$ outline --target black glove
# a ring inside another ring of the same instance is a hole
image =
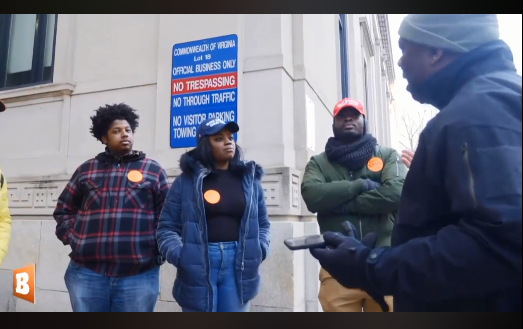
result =
[[[380,183],[372,181],[371,179],[364,179],[365,185],[366,192],[367,191],[373,190],[375,189],[382,186]]]
[[[381,309],[385,312],[389,312],[389,307],[383,295],[376,292],[370,283],[367,274],[367,269],[368,265],[366,261],[372,251],[375,247],[377,241],[377,237],[376,233],[371,233],[366,235],[361,242],[354,238],[353,229],[350,236],[346,237],[338,233],[326,232],[322,235],[328,248],[311,248],[310,251],[313,257],[317,259],[322,267],[337,281],[343,286],[350,289],[358,288],[364,291],[380,305]]]

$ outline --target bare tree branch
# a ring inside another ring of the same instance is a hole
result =
[[[407,147],[404,142],[399,141],[402,146],[411,150],[415,150],[417,146],[419,140],[419,136],[423,130],[427,122],[431,115],[429,108],[424,108],[424,109],[412,111],[403,111],[400,117],[401,122],[398,122],[403,126],[398,130],[402,131],[402,137],[406,139],[406,140],[411,147]]]
[[[406,149],[412,150],[410,148],[400,141],[399,143]]]

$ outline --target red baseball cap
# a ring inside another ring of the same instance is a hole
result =
[[[0,100],[0,112],[2,112],[6,110],[6,107],[4,103]]]
[[[334,108],[333,116],[335,117],[339,114],[342,109],[351,107],[352,108],[356,109],[358,112],[364,116],[366,116],[366,114],[362,103],[356,100],[349,98],[345,98],[337,103]]]

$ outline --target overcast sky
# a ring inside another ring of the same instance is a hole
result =
[[[427,105],[422,105],[414,101],[406,90],[407,82],[403,79],[401,69],[396,65],[401,56],[401,52],[398,46],[398,30],[401,23],[406,14],[388,14],[393,55],[393,59],[395,66],[395,75],[396,77],[394,91],[394,95],[398,111],[410,111],[423,110],[423,108],[433,108]],[[514,55],[514,61],[520,75],[522,72],[522,14],[498,14],[501,38],[510,46]],[[397,126],[395,121],[391,122],[393,146],[399,150],[403,149],[399,143],[402,133],[399,129],[402,129],[401,125]]]

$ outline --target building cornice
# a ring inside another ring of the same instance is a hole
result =
[[[388,14],[377,14],[382,42],[381,41],[384,57],[385,55],[385,61],[387,69],[387,73],[389,82],[392,83],[395,79],[395,74],[393,60],[391,41],[388,17]]]

